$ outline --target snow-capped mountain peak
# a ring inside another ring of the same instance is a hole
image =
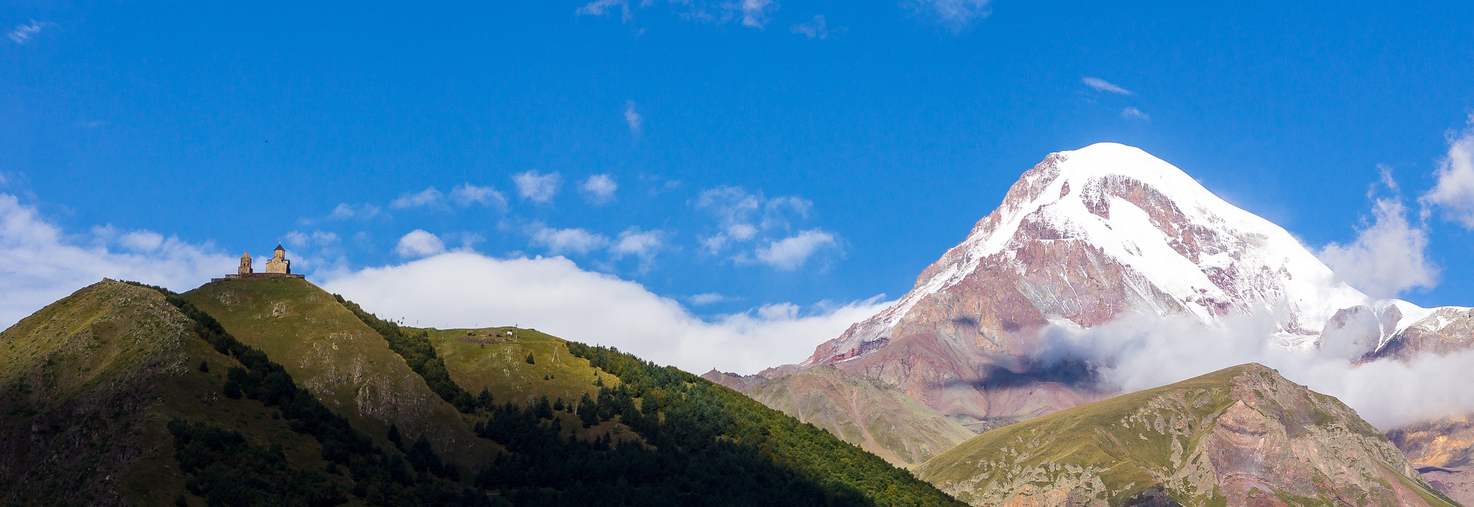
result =
[[[1323,326],[1339,309],[1371,303],[1370,298],[1344,283],[1287,231],[1217,197],[1183,171],[1139,149],[1114,143],[1102,143],[1051,155],[1015,182],[999,208],[976,224],[969,236],[921,274],[914,288],[893,307],[852,329],[804,364],[818,364],[859,357],[894,337],[896,329],[959,321],[980,323],[976,330],[988,340],[1060,317],[1085,327],[1101,324],[1129,311],[1161,316],[1187,315],[1214,326],[1230,315],[1271,314],[1278,320],[1277,336],[1285,347],[1312,347]],[[968,294],[979,286],[1015,291],[1032,307],[990,312],[983,307],[998,294]]]

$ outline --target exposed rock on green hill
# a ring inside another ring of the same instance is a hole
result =
[[[436,453],[460,456],[462,462],[481,462],[491,458],[495,447],[474,435],[471,423],[462,418],[454,406],[441,399],[407,363],[389,347],[385,339],[337,301],[335,297],[303,279],[271,278],[216,281],[184,294],[186,299],[218,320],[234,337],[278,360],[294,378],[331,409],[349,419],[358,430],[382,439],[391,423],[409,440],[425,435]]]
[[[1165,505],[1170,501],[1190,505],[1455,505],[1423,480],[1392,443],[1340,402],[1288,381],[1269,368],[1250,363],[1175,384],[1092,403],[985,433],[933,458],[919,469],[919,476],[971,505]]]
[[[851,375],[831,366],[821,366],[771,380],[751,389],[748,393],[753,399],[805,422],[813,424],[886,459],[900,466],[914,466],[974,436],[973,432],[886,383],[870,378]]]

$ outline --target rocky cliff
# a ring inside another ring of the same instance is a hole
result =
[[[1339,401],[1286,380],[1271,369],[1250,363],[1167,386],[1085,405],[982,434],[926,462],[917,475],[973,505],[1190,505],[1455,505],[1424,481],[1393,444]]]

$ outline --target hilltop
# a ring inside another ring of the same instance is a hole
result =
[[[984,433],[926,462],[918,475],[971,505],[1166,505],[1169,501],[1187,505],[1457,505],[1425,482],[1391,442],[1339,401],[1288,381],[1270,368],[1248,363],[1167,386],[1095,402]]]

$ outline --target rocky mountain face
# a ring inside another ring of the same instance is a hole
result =
[[[978,222],[966,239],[921,273],[913,289],[893,306],[823,344],[800,367],[832,365],[852,374],[880,379],[946,415],[980,420],[1034,417],[1111,395],[1094,389],[1089,364],[1039,364],[1031,357],[1039,349],[1041,332],[1052,327],[1089,328],[1130,316],[1189,318],[1209,327],[1222,326],[1227,319],[1250,316],[1273,319],[1272,343],[1291,349],[1335,348],[1351,358],[1391,356],[1465,348],[1470,340],[1471,310],[1460,308],[1423,309],[1404,301],[1376,301],[1345,284],[1285,230],[1214,196],[1181,170],[1138,149],[1106,143],[1051,155],[1016,181],[996,210]]]
[[[1335,398],[1318,394],[1281,377],[1274,370],[1255,364],[1238,366],[1179,383],[1084,405],[986,433],[935,457],[918,469],[919,476],[971,505],[1308,505],[1456,505],[1424,481],[1392,443]]]
[[[1464,505],[1474,505],[1474,413],[1416,423],[1395,429],[1387,433],[1387,437],[1395,444],[1418,469],[1425,479],[1437,489]]]
[[[820,366],[765,382],[752,388],[747,394],[761,403],[824,429],[898,466],[912,467],[974,436],[974,432],[885,383],[874,379],[851,375],[830,366]]]

